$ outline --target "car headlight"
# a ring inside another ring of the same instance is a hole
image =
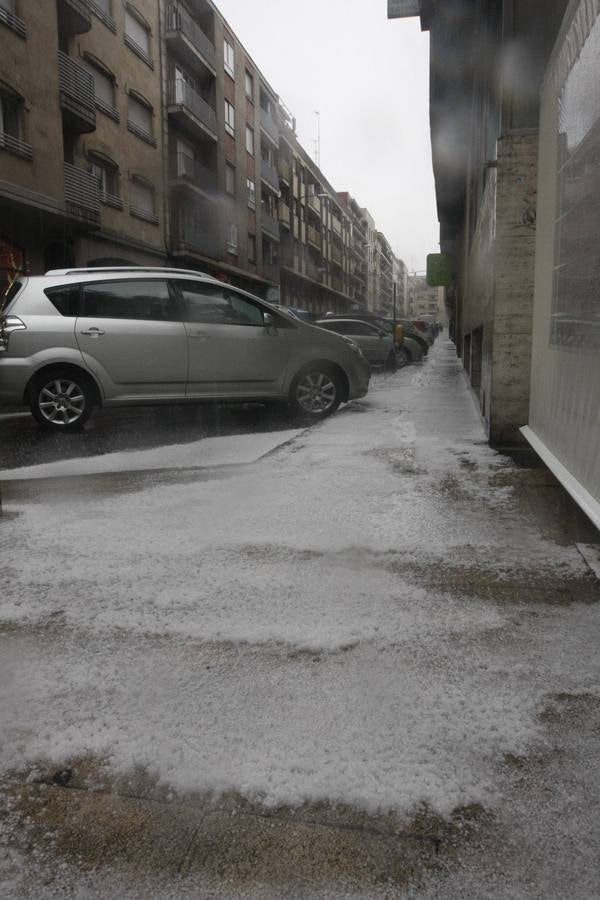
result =
[[[345,335],[339,335],[349,346],[352,351],[357,355],[363,359],[365,358],[359,346],[349,337]]]

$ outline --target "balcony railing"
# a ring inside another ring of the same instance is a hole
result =
[[[32,147],[25,142],[5,132],[0,131],[0,150],[5,150],[17,156],[19,156],[25,159],[32,159]]]
[[[285,225],[288,229],[290,226],[290,215],[291,217],[290,208],[285,204],[281,200],[279,204],[278,215],[280,224]]]
[[[279,180],[277,171],[265,160],[261,158],[261,177],[274,191],[279,192]]]
[[[261,228],[270,236],[278,240],[279,240],[279,221],[263,209],[261,212]]]
[[[0,23],[5,25],[21,37],[26,39],[27,33],[27,28],[26,23],[3,6],[0,4]]]
[[[92,25],[92,17],[90,5],[86,0],[59,0],[58,5],[58,17],[60,29],[70,34],[75,34],[84,33],[90,30]]]
[[[306,197],[308,207],[320,216],[321,212],[320,198],[315,195],[311,194]]]
[[[70,214],[92,225],[98,225],[100,209],[99,204],[99,190],[97,178],[92,174],[65,161],[64,166],[64,187],[66,206]]]
[[[206,225],[194,219],[190,219],[185,216],[179,216],[173,221],[172,232],[172,244],[173,252],[181,254],[194,253],[212,258],[217,258],[219,254],[219,241],[216,232],[207,230]]]
[[[192,46],[193,50],[202,57],[203,61],[208,64],[211,69],[215,69],[215,47],[199,25],[184,8],[176,2],[172,2],[166,9],[166,39],[174,38]]]
[[[176,162],[173,173],[174,178],[183,180],[204,191],[209,192],[216,190],[216,174],[195,159],[183,153],[177,153]]]
[[[63,52],[58,52],[60,105],[66,118],[73,129],[81,133],[92,131],[96,128],[95,94],[94,78],[86,69]]]
[[[215,110],[188,84],[180,80],[169,82],[168,95],[168,102],[170,107],[169,112],[183,111],[186,116],[191,117],[198,123],[208,129],[216,139],[217,120]]]
[[[342,226],[340,221],[334,217],[332,215],[332,228],[333,232],[339,236],[341,236],[342,232]]]
[[[321,233],[311,225],[307,225],[307,241],[320,250],[321,248]]]
[[[277,145],[279,141],[279,131],[277,123],[272,119],[270,115],[261,108],[260,115],[260,126]]]
[[[291,168],[290,164],[285,160],[279,159],[278,163],[278,167],[280,179],[289,185],[292,177]]]
[[[331,256],[334,262],[342,266],[343,257],[342,253],[332,242],[331,247]]]

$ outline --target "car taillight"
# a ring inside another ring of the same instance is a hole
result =
[[[26,326],[18,316],[9,315],[0,317],[0,350],[7,350],[9,338],[12,332],[19,330],[26,330]]]

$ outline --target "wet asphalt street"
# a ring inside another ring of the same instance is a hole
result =
[[[0,411],[0,469],[8,469],[119,451],[144,450],[167,445],[182,444],[210,437],[282,431],[296,426],[286,407],[268,407],[258,404],[227,406],[206,405],[190,406],[166,406],[97,410],[82,430],[68,433],[50,432],[39,426],[27,412]]]

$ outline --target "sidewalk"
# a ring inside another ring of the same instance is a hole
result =
[[[31,490],[14,494],[0,529],[5,567],[0,612],[3,743],[0,756],[6,805],[0,887],[13,897],[424,898],[591,898],[600,894],[600,683],[598,586],[575,546],[575,515],[547,470],[521,468],[489,449],[452,345],[440,338],[425,364],[375,379],[369,396],[250,464],[220,468],[206,458],[208,477],[154,474],[103,494],[98,481],[84,504],[54,496],[51,503],[36,503]],[[178,448],[165,448],[165,468],[181,464]]]

